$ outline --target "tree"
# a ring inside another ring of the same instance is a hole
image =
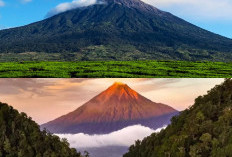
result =
[[[29,117],[24,113],[20,113],[16,110],[6,104],[0,102],[0,157],[17,157],[15,156],[22,157],[81,157],[81,154],[74,149],[69,148],[69,144],[66,140],[62,140],[57,136],[53,135],[49,133],[45,130],[41,132],[38,125]]]
[[[172,118],[171,123],[167,128],[154,136],[154,135],[147,137],[140,142],[130,147],[129,152],[124,155],[124,157],[142,157],[141,153],[142,154],[146,154],[146,156],[151,156],[150,153],[155,157],[164,157],[168,156],[175,157],[185,156],[196,157],[228,157],[232,156],[232,107],[232,79],[226,79],[222,84],[216,86],[209,91],[207,95],[201,96],[196,99],[194,105],[182,112],[176,117]]]

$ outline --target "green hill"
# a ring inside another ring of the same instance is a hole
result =
[[[20,113],[16,110],[4,103],[0,103],[0,157],[81,157],[80,153],[77,153],[75,149],[70,149],[68,143],[65,139],[60,140],[58,136],[51,135],[51,134],[45,131],[41,131],[38,125],[29,117],[24,113]]]
[[[105,0],[105,2],[100,4],[79,8],[56,15],[45,20],[21,27],[4,30],[0,31],[0,53],[10,56],[11,53],[20,53],[20,57],[29,53],[34,52],[41,53],[41,60],[45,60],[51,58],[54,53],[60,57],[69,60],[145,60],[149,59],[182,60],[198,60],[221,61],[232,61],[232,40],[215,34],[197,27],[169,13],[162,11],[139,0]]]
[[[232,88],[232,79],[227,79],[223,84],[215,86],[214,88],[209,91],[207,95],[201,96],[195,100],[195,104],[191,107],[182,112],[178,117],[174,117],[171,124],[164,130],[159,133],[155,133],[141,141],[138,141],[133,145],[129,148],[129,152],[123,156],[126,157],[228,157],[232,156]]]

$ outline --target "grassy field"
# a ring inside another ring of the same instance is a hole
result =
[[[107,62],[99,61],[81,61],[79,62],[6,62],[0,63],[0,77],[15,78],[19,78],[23,77],[28,78],[35,78],[33,77],[42,78],[96,78],[102,78],[106,77],[111,78],[111,77],[118,78],[124,77],[129,78],[148,78],[152,77],[154,78],[158,77],[167,78],[232,78],[232,63],[214,62],[199,62],[177,61],[105,61]]]

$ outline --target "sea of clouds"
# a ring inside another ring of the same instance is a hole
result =
[[[66,138],[70,144],[71,147],[76,148],[89,148],[96,147],[115,146],[125,146],[129,147],[130,145],[134,144],[137,139],[142,140],[143,138],[148,136],[155,132],[159,132],[163,129],[167,127],[165,126],[163,127],[155,130],[139,125],[133,125],[135,126],[130,126],[114,132],[108,134],[98,135],[90,135],[81,133],[75,134],[55,134],[57,135],[61,138]]]

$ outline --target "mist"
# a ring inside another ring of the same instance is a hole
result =
[[[155,130],[139,125],[133,125],[135,126],[130,126],[125,128],[108,134],[98,135],[90,135],[81,133],[75,134],[55,134],[57,135],[61,138],[66,138],[70,144],[71,147],[76,148],[89,148],[96,147],[115,146],[125,146],[129,147],[130,145],[134,144],[137,139],[142,140],[143,138],[148,136],[155,132],[159,132],[163,129],[167,127],[165,126],[163,127]]]

